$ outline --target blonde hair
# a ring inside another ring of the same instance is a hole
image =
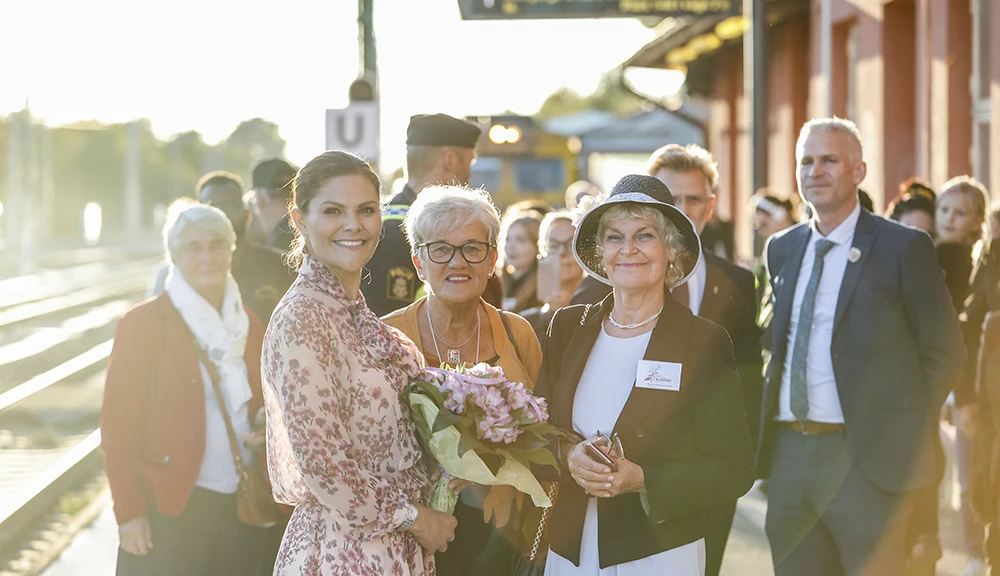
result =
[[[697,170],[703,174],[707,181],[712,192],[716,190],[719,179],[718,166],[710,152],[700,146],[693,144],[683,146],[676,144],[669,144],[662,147],[653,153],[647,166],[647,175],[654,176],[663,169],[673,172],[685,172],[693,170]]]
[[[652,220],[660,231],[667,247],[674,253],[674,263],[688,254],[679,231],[661,211],[646,205],[628,202],[614,204],[602,214],[597,228],[596,241],[598,254],[600,258],[599,264],[603,267],[603,240],[606,229],[612,222],[626,218]],[[667,267],[664,282],[668,288],[674,288],[684,277],[684,271],[681,266],[673,265]]]
[[[979,225],[978,229],[969,240],[974,246],[973,251],[974,259],[988,251],[990,234],[989,225],[987,218],[987,213],[989,205],[989,194],[985,186],[979,180],[967,175],[961,175],[948,180],[941,188],[937,198],[937,203],[949,194],[962,193],[969,200],[972,205],[974,217],[978,219]]]

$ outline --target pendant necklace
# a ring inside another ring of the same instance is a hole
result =
[[[646,325],[658,318],[663,311],[663,307],[661,306],[660,310],[656,313],[648,318],[640,322],[631,324],[621,324],[615,320],[613,313],[614,308],[609,316],[610,321],[615,328],[623,329],[635,329]]]
[[[445,344],[447,353],[446,362],[450,365],[457,366],[461,363],[460,353],[460,349],[471,341],[473,336],[477,336],[476,361],[477,365],[479,362],[479,348],[481,341],[481,319],[477,305],[477,322],[476,329],[465,342],[456,346],[450,344],[436,334],[430,312],[429,299],[426,304],[426,311],[428,322],[432,335],[435,351],[439,360],[442,358],[438,344],[438,340]]]

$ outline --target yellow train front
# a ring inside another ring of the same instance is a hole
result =
[[[571,149],[571,143],[567,138],[546,132],[531,117],[510,115],[486,117],[472,117],[468,119],[479,123],[485,135],[480,141],[477,150],[477,159],[472,169],[471,186],[484,188],[492,193],[495,204],[502,209],[516,202],[531,199],[543,201],[553,206],[563,206],[565,187],[578,179],[577,156]]]

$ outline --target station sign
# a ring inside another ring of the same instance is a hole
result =
[[[377,162],[378,156],[379,134],[379,111],[377,102],[353,102],[345,109],[326,109],[326,149],[331,150],[344,150],[358,155],[372,163]]]
[[[462,18],[466,20],[581,18],[634,17],[651,16],[662,17],[732,15],[739,14],[742,2],[738,0],[458,0]]]

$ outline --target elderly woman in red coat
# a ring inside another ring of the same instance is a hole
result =
[[[261,407],[260,358],[264,332],[258,319],[243,304],[230,270],[236,235],[227,217],[216,208],[192,203],[172,205],[163,234],[172,265],[162,295],[133,307],[118,323],[108,370],[101,418],[102,444],[120,537],[118,575],[163,574],[193,576],[243,575],[259,573],[265,530],[242,525],[237,516],[236,493],[239,481],[224,418],[228,417],[238,437],[249,437],[253,431],[251,416]],[[252,461],[254,454],[244,442],[237,441],[244,461]],[[223,402],[218,402],[211,373],[216,372]],[[195,346],[201,347],[211,368],[200,362]]]

